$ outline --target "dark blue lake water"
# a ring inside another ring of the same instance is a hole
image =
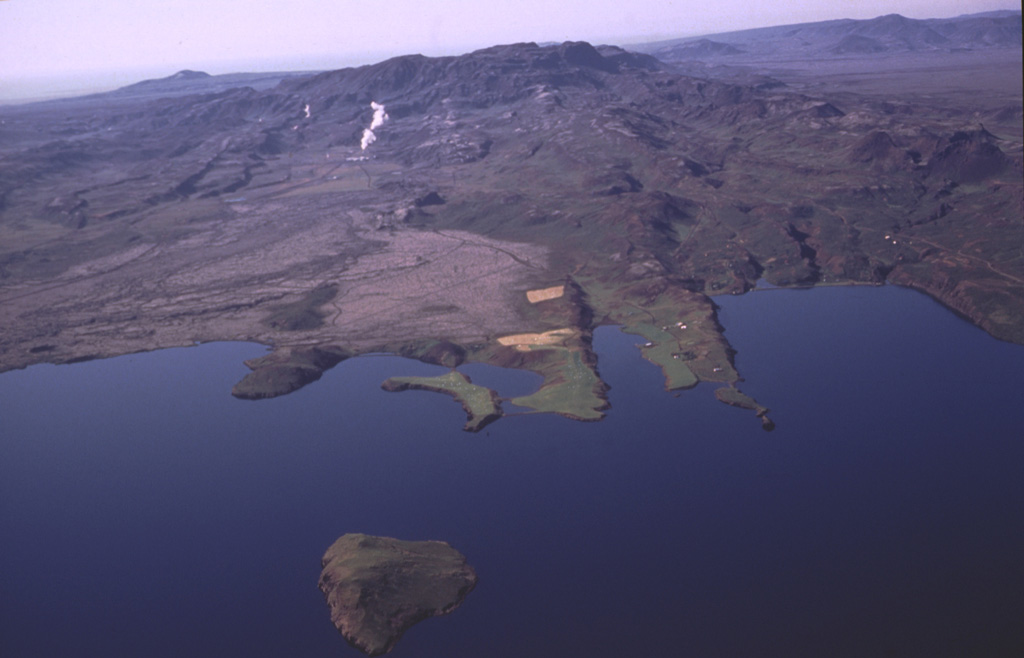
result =
[[[717,300],[747,392],[769,407],[779,429],[766,434],[753,414],[719,404],[705,385],[676,397],[663,391],[659,371],[638,357],[636,337],[601,328],[594,339],[613,405],[604,423],[585,423],[539,415],[505,418],[477,435],[462,433],[464,414],[449,398],[424,392],[384,393],[378,386],[387,376],[437,372],[441,369],[387,356],[348,360],[302,391],[276,400],[243,403],[228,393],[245,371],[242,360],[264,352],[258,345],[212,344],[60,367],[40,366],[0,375],[0,651],[5,658],[49,656],[242,657],[357,656],[332,628],[317,582],[321,553],[343,532],[362,532],[411,539],[444,539],[466,554],[481,583],[456,613],[415,626],[397,646],[395,657],[852,656],[1024,656],[1024,348],[996,341],[918,293],[887,287],[760,292]],[[478,366],[468,370],[476,380],[516,395],[536,384],[532,375]]]

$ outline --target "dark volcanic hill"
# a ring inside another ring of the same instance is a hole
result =
[[[21,106],[0,111],[0,370],[214,340],[254,340],[275,347],[235,390],[242,397],[264,397],[295,390],[351,354],[386,350],[446,364],[475,360],[534,370],[546,376],[542,390],[515,403],[586,420],[600,418],[604,392],[590,347],[590,332],[601,323],[617,323],[647,339],[644,355],[662,367],[668,388],[686,388],[704,380],[734,387],[739,380],[709,296],[747,291],[761,278],[776,285],[897,282],[924,290],[1001,338],[1024,342],[1024,272],[1020,143],[979,126],[977,116],[904,103],[831,99],[681,75],[648,56],[580,42],[547,47],[527,44],[500,46],[453,58],[402,57],[369,66],[289,79],[271,89],[240,88],[150,101]],[[733,389],[721,399],[765,413],[765,408]]]

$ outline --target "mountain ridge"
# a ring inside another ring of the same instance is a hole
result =
[[[738,48],[747,56],[834,56],[847,54],[850,49],[842,47],[843,39],[860,39],[870,42],[872,49],[862,44],[857,52],[900,52],[959,49],[1021,48],[1021,12],[987,12],[942,19],[910,19],[895,13],[868,19],[842,19],[756,28],[647,43],[631,44],[629,48],[657,56],[668,61],[693,59],[689,45],[704,40]],[[740,54],[718,50],[700,53],[705,58],[719,58]]]

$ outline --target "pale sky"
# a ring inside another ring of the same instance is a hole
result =
[[[162,77],[188,67],[215,73],[264,70],[303,70],[337,68],[375,62],[398,54],[419,53],[430,55],[456,54],[502,42],[586,40],[596,43],[628,43],[781,24],[844,18],[869,18],[894,12],[915,18],[945,17],[998,9],[1020,9],[1014,0],[413,0],[173,0],[165,3],[134,0],[0,0],[0,100],[25,95],[47,80],[51,86],[112,87],[151,77]]]

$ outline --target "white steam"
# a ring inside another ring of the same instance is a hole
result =
[[[372,130],[381,127],[388,118],[388,116],[385,111],[385,107],[383,104],[379,104],[375,102],[371,102],[371,107],[374,111],[374,113],[370,128]]]
[[[372,130],[368,129],[364,129],[361,141],[361,149],[364,150],[371,144],[376,140],[376,135]]]
[[[364,130],[361,141],[361,149],[364,150],[377,139],[374,130],[381,127],[388,118],[383,104],[379,104],[375,102],[371,102],[371,107],[374,112],[370,127]]]

